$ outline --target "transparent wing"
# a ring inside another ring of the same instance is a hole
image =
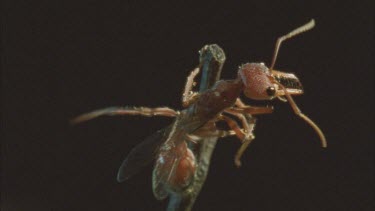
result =
[[[131,151],[121,165],[118,171],[117,178],[117,182],[122,182],[128,179],[132,176],[136,174],[144,167],[151,163],[155,158],[157,154],[160,147],[166,139],[169,133],[171,126],[165,128],[158,131],[152,135],[148,137],[142,142],[131,150]]]
[[[155,197],[159,200],[165,199],[168,195],[168,189],[173,188],[174,184],[170,179],[175,177],[177,167],[181,158],[182,153],[181,146],[187,146],[182,144],[184,141],[184,132],[180,130],[176,129],[176,122],[171,128],[167,140],[164,142],[157,160],[153,170],[153,175],[152,179],[153,191]]]
[[[172,176],[173,178],[176,173],[176,169],[178,164],[180,160],[180,158],[179,154],[173,153],[172,153],[168,155],[167,160],[168,164],[165,166],[160,165],[160,162],[157,162],[154,168],[153,173],[152,181],[153,189],[154,196],[159,200],[165,199],[168,195],[168,189],[171,188],[170,179]]]

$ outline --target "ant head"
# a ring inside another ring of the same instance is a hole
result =
[[[285,93],[284,88],[291,95],[297,95],[303,93],[303,89],[301,84],[298,78],[294,74],[290,73],[285,73],[280,71],[270,70],[262,63],[248,63],[241,66],[238,72],[239,77],[242,81],[244,85],[244,92],[245,96],[251,99],[258,100],[271,100],[276,97],[282,100]]]
[[[277,39],[275,49],[270,68],[268,68],[262,63],[248,63],[240,66],[238,73],[238,79],[243,83],[245,96],[252,99],[259,100],[270,100],[276,97],[283,101],[288,101],[295,113],[297,115],[310,125],[317,133],[321,140],[323,148],[327,146],[325,136],[318,126],[309,118],[303,114],[294,101],[291,95],[296,95],[303,94],[302,86],[298,78],[293,74],[274,70],[274,67],[280,46],[282,42],[297,35],[313,28],[316,22],[312,19],[310,22],[300,27]]]
[[[251,99],[258,100],[270,100],[275,97],[276,93],[276,87],[272,80],[272,75],[268,68],[262,63],[247,63],[239,67],[238,76],[242,81],[244,85],[244,92],[245,96]]]

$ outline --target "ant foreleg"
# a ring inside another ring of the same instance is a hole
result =
[[[226,122],[231,130],[233,130],[233,131],[238,138],[242,141],[246,136],[246,134],[244,132],[237,123],[236,121],[231,118],[227,116],[221,115],[219,118],[219,120],[222,120]]]
[[[234,107],[226,109],[224,110],[227,112],[234,112],[238,113],[254,115],[259,114],[268,114],[273,112],[273,107],[259,107],[249,106],[246,106],[242,107]]]
[[[237,98],[235,104],[237,106],[241,108],[242,107],[248,106],[244,103],[243,102],[240,98]]]
[[[256,119],[251,116],[251,115],[237,111],[232,111],[228,109],[225,112],[235,116],[241,120],[244,130],[245,136],[242,140],[241,138],[242,143],[241,147],[238,150],[236,154],[234,159],[236,167],[240,167],[241,165],[241,158],[243,154],[251,142],[256,137],[253,135],[253,131],[256,123]]]
[[[243,129],[244,129],[244,133],[246,133],[251,132],[249,124],[249,122],[248,122],[251,117],[250,115],[246,117],[244,114],[239,112],[230,110],[231,109],[227,109],[225,110],[224,111],[224,112],[232,115],[236,117],[241,121]]]
[[[239,167],[241,167],[242,163],[241,162],[241,158],[243,154],[248,147],[250,143],[254,140],[255,136],[251,134],[252,135],[247,138],[248,139],[243,140],[243,143],[242,144],[236,153],[234,161],[236,166]]]
[[[239,167],[241,166],[241,160],[240,160],[244,152],[251,142],[255,137],[252,132],[254,128],[255,124],[255,119],[248,120],[244,125],[248,128],[247,131],[245,131],[241,130],[237,123],[233,119],[229,118],[231,117],[223,116],[224,115],[220,116],[220,119],[226,121],[228,125],[235,133],[237,137],[241,140],[242,144],[241,146],[236,153],[234,161],[236,166]],[[233,115],[237,116],[241,116],[238,113]],[[242,113],[243,118],[245,118],[243,114]],[[249,122],[252,121],[254,122]]]
[[[249,106],[244,103],[238,97],[235,104],[237,107],[228,108],[223,112],[229,113],[236,116],[237,117],[242,121],[242,123],[247,135],[244,139],[240,139],[242,140],[242,144],[240,148],[238,150],[235,156],[235,163],[237,167],[241,167],[241,158],[243,154],[248,147],[249,145],[255,137],[253,134],[253,132],[255,125],[255,119],[250,115],[259,114],[265,114],[272,113],[273,111],[273,107],[259,107]]]
[[[244,114],[248,114],[252,115],[257,114],[268,114],[273,112],[273,107],[259,107],[247,105],[245,103],[244,104],[240,98],[237,98],[235,105],[238,107],[234,107],[224,110],[226,111],[230,111],[239,112]]]
[[[184,91],[182,97],[182,103],[183,107],[187,107],[194,102],[195,98],[196,100],[197,93],[192,91],[193,88],[195,84],[194,79],[199,72],[200,72],[200,68],[198,67],[194,69],[187,78]]]
[[[71,120],[71,123],[74,124],[80,123],[86,121],[99,117],[99,116],[108,115],[112,116],[117,115],[140,115],[149,117],[154,116],[159,116],[174,117],[180,114],[179,113],[179,112],[167,107],[150,108],[144,107],[108,107],[110,108],[98,109],[100,110],[95,110],[91,112],[80,115],[77,117]]]

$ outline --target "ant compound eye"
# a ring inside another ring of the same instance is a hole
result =
[[[276,94],[276,90],[275,87],[271,86],[269,87],[268,87],[266,91],[268,95],[272,97],[273,96]]]

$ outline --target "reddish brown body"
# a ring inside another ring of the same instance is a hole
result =
[[[239,75],[247,88],[244,90],[244,94],[248,97],[255,100],[261,100],[270,99],[270,95],[266,92],[272,88],[275,90],[273,83],[270,80],[271,74],[268,68],[262,63],[248,63],[241,66],[242,71],[239,72]]]
[[[189,185],[195,172],[196,167],[195,158],[194,154],[192,152],[187,146],[186,142],[182,142],[178,147],[177,145],[177,153],[180,153],[180,158],[176,165],[176,174],[172,175],[169,182],[170,182],[171,187],[173,187],[177,189],[182,189]]]
[[[197,116],[201,119],[204,120],[208,119],[209,120],[215,117],[219,114],[225,109],[234,105],[238,97],[243,89],[243,84],[241,80],[237,79],[238,80],[221,80],[215,83],[215,84],[212,88],[205,91],[205,92],[201,93],[199,99],[194,103],[192,107],[194,110],[193,114]]]
[[[219,80],[209,89],[199,92],[193,92],[194,77],[199,73],[199,67],[193,70],[187,81],[183,95],[182,105],[187,109],[179,111],[164,107],[155,108],[133,107],[112,107],[91,112],[80,116],[73,120],[74,123],[85,121],[104,115],[138,115],[151,116],[158,115],[176,118],[173,124],[147,139],[132,150],[119,169],[117,180],[121,182],[129,178],[137,172],[145,165],[156,158],[153,174],[153,189],[156,199],[164,199],[171,193],[181,194],[193,182],[197,166],[194,154],[188,147],[189,142],[196,143],[196,140],[202,141],[209,137],[222,137],[235,135],[241,140],[242,144],[235,156],[235,163],[239,168],[241,164],[240,159],[245,150],[254,138],[253,131],[255,124],[255,118],[251,115],[266,114],[273,112],[273,107],[258,107],[246,105],[239,97],[242,91],[248,98],[256,100],[271,100],[275,98],[289,102],[294,112],[311,126],[321,138],[323,148],[327,146],[324,135],[320,129],[314,122],[301,112],[291,96],[303,93],[302,86],[295,74],[278,71],[273,69],[279,47],[282,41],[310,29],[315,25],[313,20],[308,23],[279,38],[276,44],[274,55],[270,68],[266,67],[263,63],[247,63],[239,67],[237,77],[232,80]],[[225,121],[231,130],[220,130],[214,125],[218,121]],[[241,121],[242,127],[237,124],[234,117]]]
[[[193,153],[187,146],[186,142],[184,141],[169,149],[161,149],[155,164],[159,172],[155,172],[156,174],[163,173],[167,172],[167,175],[157,175],[161,178],[159,182],[162,185],[174,191],[178,191],[182,190],[190,184],[192,180],[195,173],[196,168],[196,164],[195,157]],[[177,161],[175,160],[177,157]]]

